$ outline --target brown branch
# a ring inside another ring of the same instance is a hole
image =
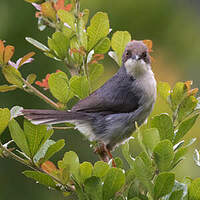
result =
[[[57,109],[61,108],[59,106],[59,105],[54,102],[46,96],[43,94],[29,83],[25,80],[26,79],[21,78],[25,85],[30,89],[31,89],[31,90],[34,94],[42,99],[47,103],[51,105],[53,107]]]

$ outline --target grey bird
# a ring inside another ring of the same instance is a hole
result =
[[[23,112],[24,116],[34,124],[55,124],[67,122],[74,124],[77,129],[82,133],[91,141],[101,141],[109,152],[113,150],[118,145],[130,137],[132,133],[136,130],[136,122],[139,126],[143,124],[151,112],[153,108],[156,98],[156,81],[154,77],[154,74],[151,69],[151,61],[147,46],[141,41],[130,41],[127,45],[123,54],[122,61],[122,65],[116,74],[102,86],[87,97],[81,100],[69,111],[45,110],[24,109]]]

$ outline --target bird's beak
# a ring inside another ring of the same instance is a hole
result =
[[[135,61],[139,60],[139,56],[138,55],[134,55],[131,57],[133,60],[137,60]]]

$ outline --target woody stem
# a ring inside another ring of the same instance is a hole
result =
[[[29,81],[28,83],[25,79],[21,78],[24,83],[31,91],[32,92],[37,96],[39,97],[47,103],[53,107],[57,109],[61,108],[59,106],[59,105],[54,102],[46,96],[43,94],[29,83]]]

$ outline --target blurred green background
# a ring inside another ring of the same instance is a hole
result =
[[[153,63],[153,67],[157,80],[167,81],[172,85],[178,81],[194,80],[194,87],[200,87],[200,18],[199,14],[200,8],[200,4],[198,0],[124,0],[117,0],[113,1],[109,0],[81,0],[82,8],[89,8],[91,12],[91,16],[98,11],[103,11],[108,13],[111,27],[114,33],[117,30],[126,30],[130,32],[133,38],[138,40],[149,39],[153,40],[153,56],[155,60]],[[64,66],[58,62],[52,60],[42,55],[42,53],[26,42],[24,38],[30,36],[46,44],[47,36],[51,34],[51,30],[47,30],[40,32],[37,28],[37,21],[35,17],[35,10],[30,4],[20,0],[0,0],[0,39],[6,40],[8,44],[14,45],[16,49],[14,61],[18,58],[31,51],[35,51],[37,54],[33,63],[22,68],[22,72],[24,76],[31,72],[38,74],[38,80],[40,80],[48,73],[55,72],[57,68],[62,70]],[[0,200],[9,200],[14,199],[19,200],[23,200],[27,199],[32,200],[38,199],[59,200],[64,198],[61,193],[49,191],[44,187],[36,184],[24,177],[21,172],[27,168],[11,160],[0,159]],[[74,150],[79,156],[81,161],[96,161],[97,157],[89,147],[88,143],[78,132],[66,131],[56,131],[53,137],[56,139],[62,138],[66,138],[66,147],[61,153],[54,157],[55,160],[61,159],[64,152],[70,150]],[[0,107],[6,107],[10,108],[15,105],[19,105],[28,108],[51,108],[36,97],[19,90],[0,94]],[[178,179],[180,180],[187,176],[194,178],[200,176],[200,168],[196,167],[192,159],[194,148],[200,148],[200,126],[198,121],[195,126],[186,137],[188,138],[197,137],[197,140],[190,153],[187,154],[187,159],[182,162],[176,169]],[[108,79],[117,69],[117,65],[107,56],[104,62],[105,68],[105,76],[98,84],[100,85]],[[168,111],[167,106],[159,98],[154,110],[154,114]],[[9,134],[7,130],[3,135],[3,141],[9,140]],[[0,85],[7,83],[0,72]],[[119,155],[119,150],[114,153]]]

